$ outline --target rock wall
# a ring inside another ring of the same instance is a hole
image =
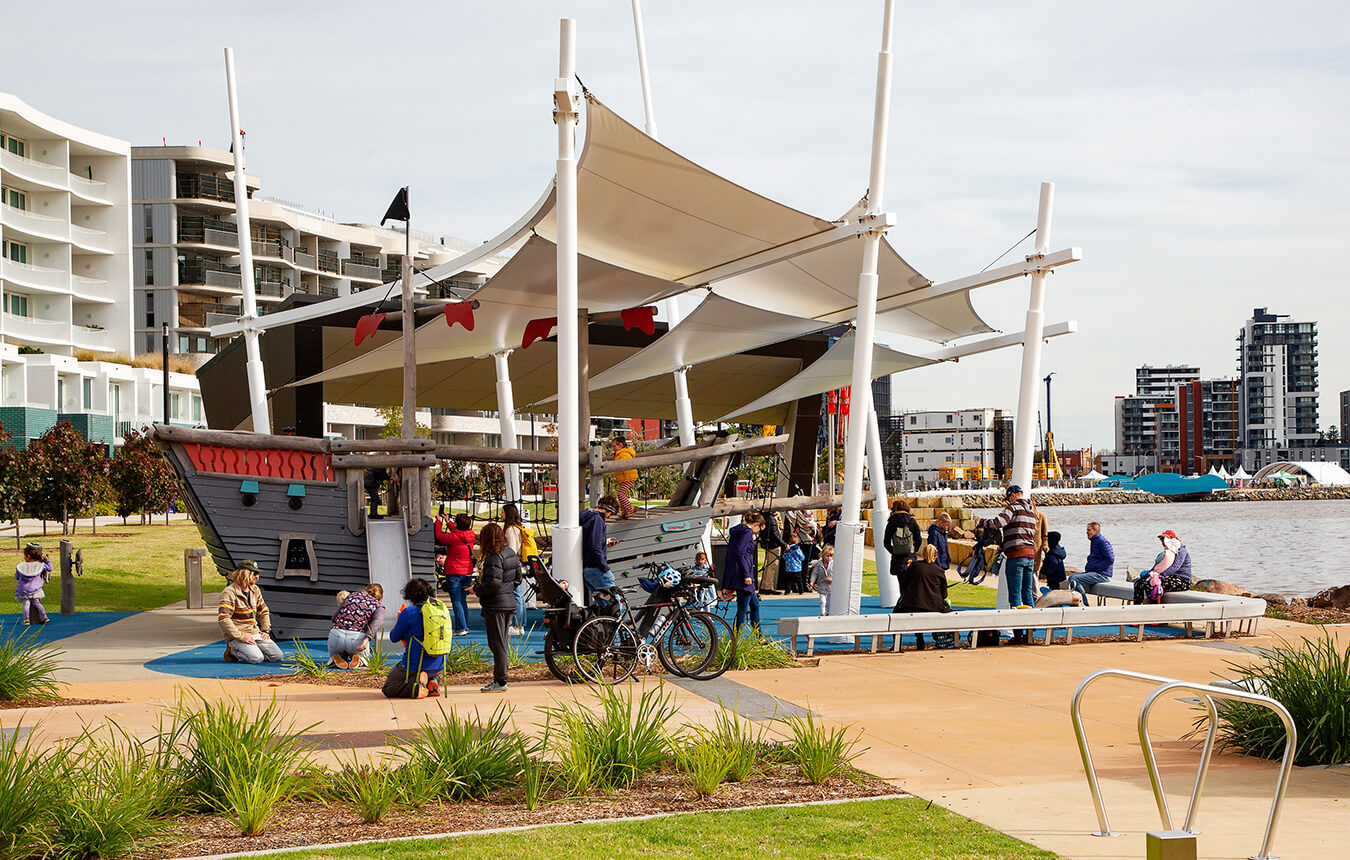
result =
[[[1350,499],[1350,487],[1322,487],[1266,488],[1227,489],[1198,497],[1187,497],[1185,501],[1229,502],[1248,501],[1289,501]],[[1136,490],[1102,490],[1093,492],[1036,492],[1032,497],[1037,506],[1057,506],[1099,504],[1153,504],[1168,503],[1172,499]],[[1001,501],[997,496],[983,495],[967,495],[957,499],[964,507],[992,508],[1001,506]]]

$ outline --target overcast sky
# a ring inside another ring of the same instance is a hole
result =
[[[1340,265],[1350,228],[1350,5],[1331,2],[1174,2],[897,4],[895,79],[885,205],[899,216],[889,240],[924,274],[938,282],[978,272],[1034,227],[1039,182],[1057,183],[1051,249],[1081,246],[1085,258],[1050,278],[1046,321],[1077,319],[1081,333],[1048,343],[1042,373],[1055,372],[1053,421],[1061,446],[1112,446],[1113,396],[1132,392],[1135,366],[1195,362],[1206,377],[1235,374],[1235,336],[1255,306],[1319,322],[1323,428],[1337,421],[1336,392],[1350,387],[1350,326]],[[6,47],[0,54],[0,88],[61,119],[141,145],[197,143],[227,149],[229,129],[221,48],[235,47],[251,173],[261,177],[263,194],[303,203],[349,221],[377,221],[397,186],[411,184],[415,227],[471,240],[486,240],[520,216],[550,182],[557,148],[550,110],[560,17],[578,18],[578,72],[586,87],[636,125],[644,123],[629,0],[299,4],[23,3],[5,11]],[[865,191],[882,2],[753,2],[647,0],[643,7],[661,141],[722,175],[794,207],[833,219]],[[896,377],[897,408],[1016,407],[1019,349]],[[975,292],[976,309],[1001,331],[1022,328],[1028,290],[1024,279]],[[1026,256],[1028,241],[1003,262]]]

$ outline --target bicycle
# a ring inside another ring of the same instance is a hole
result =
[[[640,567],[657,572],[656,581],[650,583],[651,598],[634,612],[625,596],[632,588],[598,589],[593,596],[592,616],[577,631],[573,647],[574,667],[586,680],[606,684],[618,683],[633,675],[640,661],[649,673],[653,671],[653,656],[670,673],[704,681],[720,676],[734,661],[735,637],[724,619],[693,607],[697,589],[716,584],[712,578],[688,575],[665,564],[649,563]]]

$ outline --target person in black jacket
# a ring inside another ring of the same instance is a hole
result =
[[[482,692],[499,692],[507,689],[508,643],[508,625],[516,609],[515,587],[523,580],[518,558],[507,542],[504,530],[496,523],[488,523],[479,534],[479,544],[483,553],[480,581],[476,588],[486,626],[489,647],[494,659],[494,679],[482,688]]]
[[[765,561],[761,574],[759,589],[760,594],[778,594],[782,593],[777,587],[779,576],[781,552],[787,545],[780,528],[777,515],[772,512],[764,512],[764,525],[758,537],[758,544],[765,552]]]
[[[893,611],[897,613],[914,612],[932,612],[947,613],[952,611],[948,598],[948,585],[945,571],[936,564],[937,548],[930,543],[922,548],[920,559],[915,561],[907,567],[900,578],[901,597]],[[940,645],[954,642],[950,634],[934,633],[934,639]],[[925,643],[924,634],[920,633],[915,635],[918,649],[923,650]]]
[[[890,507],[892,512],[887,522],[884,535],[883,546],[890,554],[890,573],[900,579],[905,570],[915,558],[921,543],[921,532],[917,522],[910,512],[909,504],[903,499],[895,499]]]

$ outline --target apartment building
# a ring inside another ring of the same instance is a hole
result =
[[[1241,430],[1243,447],[1250,449],[1315,446],[1318,442],[1318,390],[1317,323],[1291,320],[1288,315],[1269,313],[1266,308],[1257,308],[1238,334],[1238,371],[1241,382]]]
[[[1236,378],[1196,380],[1179,385],[1176,392],[1175,413],[1178,421],[1179,443],[1178,471],[1184,474],[1205,474],[1213,466],[1236,470],[1240,449],[1240,387]]]
[[[942,479],[941,470],[952,467],[965,467],[991,478],[1011,468],[1011,439],[1003,438],[1011,434],[1011,426],[1002,410],[985,408],[942,412],[909,412],[900,417],[902,430],[899,437],[901,480],[934,483]]]
[[[131,148],[134,311],[136,348],[142,351],[158,351],[165,323],[169,329],[171,351],[205,358],[219,351],[227,340],[210,337],[209,327],[236,319],[242,311],[242,292],[232,153],[196,146],[139,146]],[[398,278],[405,246],[404,232],[362,224],[346,224],[292,203],[258,196],[260,179],[246,176],[255,289],[261,315],[295,292],[337,297],[383,285]],[[448,260],[470,247],[414,231],[411,246],[418,269]],[[475,289],[482,280],[436,285],[436,297],[461,296]]]

